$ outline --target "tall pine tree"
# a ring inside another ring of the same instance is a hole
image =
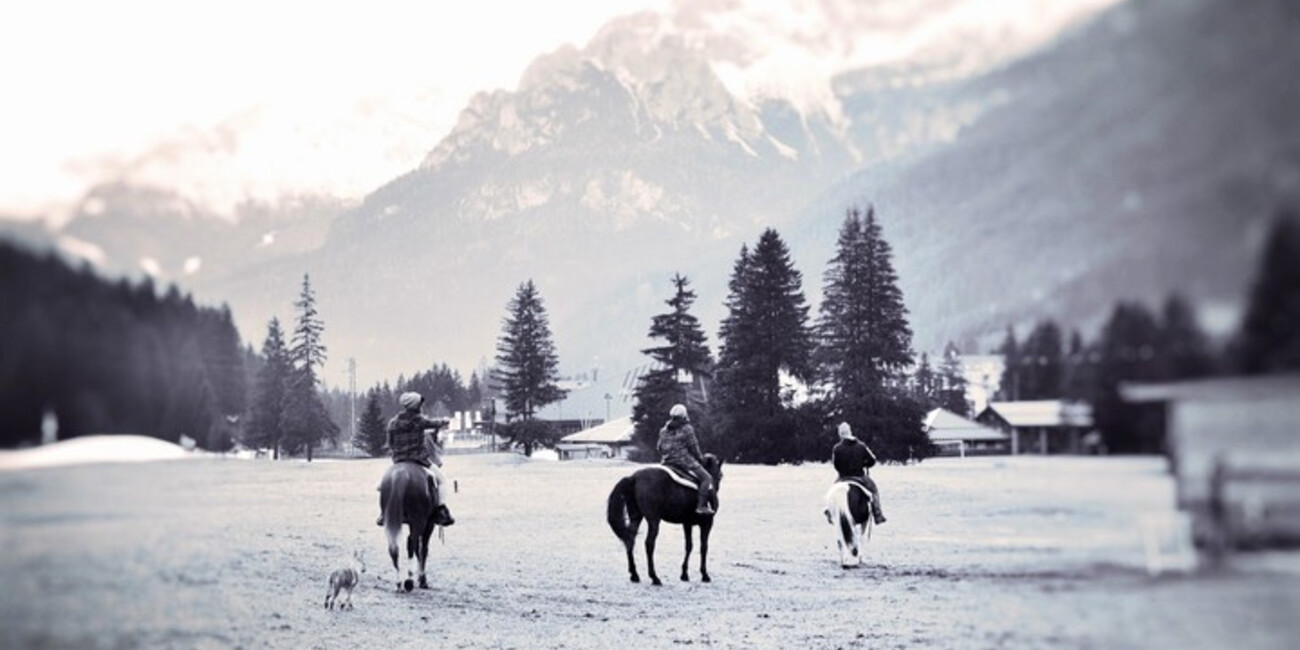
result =
[[[642,376],[636,388],[632,415],[635,425],[634,442],[646,458],[653,457],[657,444],[658,432],[666,422],[669,409],[675,404],[681,403],[687,406],[698,435],[707,440],[710,435],[710,424],[706,405],[707,385],[712,363],[704,332],[698,320],[690,311],[697,295],[689,288],[689,279],[676,273],[672,279],[675,294],[665,302],[671,308],[669,312],[652,317],[649,337],[663,344],[641,350],[653,360],[653,368]]]
[[[944,351],[944,355],[938,371],[938,378],[940,385],[938,392],[938,398],[939,406],[962,417],[971,417],[971,404],[967,398],[968,382],[966,377],[959,350],[954,342],[949,342]]]
[[[353,444],[365,451],[369,455],[373,457],[383,456],[387,452],[386,426],[379,402],[380,394],[379,390],[372,390],[367,393],[366,405],[359,419],[357,432]]]
[[[904,390],[906,371],[912,365],[911,332],[902,295],[892,263],[892,252],[872,209],[848,208],[838,237],[836,255],[830,261],[824,277],[823,301],[817,326],[818,344],[816,356],[821,377],[826,381],[833,412],[853,426],[856,433],[870,442],[879,456],[893,460],[930,456],[933,450],[921,427],[925,407]]]
[[[339,428],[330,417],[318,393],[319,383],[317,371],[326,361],[326,349],[322,342],[324,327],[316,308],[314,295],[308,275],[304,275],[299,297],[294,304],[298,314],[289,352],[293,368],[288,385],[285,406],[281,423],[286,449],[293,453],[304,451],[308,461],[312,460],[314,447],[324,440],[337,441]]]
[[[727,301],[728,313],[721,324],[719,360],[716,371],[717,403],[714,446],[725,456],[736,459],[776,462],[799,459],[801,455],[800,430],[793,424],[782,394],[782,375],[806,381],[811,380],[813,340],[808,321],[808,309],[802,288],[802,276],[794,267],[787,247],[775,230],[767,229],[760,237],[752,252],[743,246],[734,269]]]
[[[496,366],[494,376],[502,391],[508,420],[513,421],[499,433],[524,449],[529,456],[537,445],[552,445],[557,437],[553,428],[543,422],[534,422],[536,412],[543,407],[563,399],[567,393],[558,386],[558,357],[551,336],[548,317],[539,292],[531,279],[519,285],[515,295],[507,305],[507,312],[497,344]]]
[[[244,441],[247,446],[258,449],[270,448],[274,459],[279,459],[282,434],[281,426],[293,369],[279,320],[273,317],[268,325],[268,330],[261,352],[262,364],[257,376],[255,393],[250,409]]]
[[[1065,372],[1063,356],[1063,343],[1061,330],[1055,322],[1049,319],[1038,323],[1027,338],[1020,351],[1020,363],[1008,367],[1018,374],[1014,383],[1019,387],[1019,398],[1023,400],[1035,400],[1058,399],[1062,396]]]
[[[1163,408],[1148,404],[1135,404],[1124,401],[1119,394],[1119,385],[1124,382],[1148,382],[1164,380],[1157,357],[1161,332],[1157,320],[1145,306],[1139,303],[1120,302],[1103,328],[1098,352],[1096,402],[1094,406],[1094,421],[1101,433],[1109,450],[1116,453],[1158,453],[1163,451]]]
[[[1281,211],[1273,222],[1258,269],[1243,321],[1234,345],[1236,361],[1246,375],[1300,370],[1300,260],[1300,215],[1294,207]]]

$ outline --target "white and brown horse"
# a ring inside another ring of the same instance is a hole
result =
[[[854,481],[843,480],[833,483],[824,496],[824,514],[828,522],[836,528],[841,567],[846,568],[853,568],[861,565],[866,543],[870,538],[873,522],[871,511],[872,494],[862,485]]]

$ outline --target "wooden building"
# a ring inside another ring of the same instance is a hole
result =
[[[1007,454],[1010,450],[1010,434],[978,423],[942,408],[935,408],[928,413],[924,421],[924,429],[930,439],[939,449],[939,455],[953,456]]]
[[[609,421],[563,437],[555,447],[560,460],[568,460],[586,458],[625,458],[632,443],[634,427],[630,416]]]
[[[1192,515],[1194,536],[1199,543],[1214,542],[1236,547],[1279,543],[1300,544],[1300,373],[1247,377],[1221,378],[1165,384],[1129,384],[1121,386],[1121,396],[1133,403],[1164,403],[1166,411],[1166,444],[1175,481],[1178,506]]]
[[[991,402],[976,418],[976,422],[1009,434],[1010,454],[1078,454],[1091,453],[1088,434],[1093,430],[1092,411],[1090,405],[1060,400],[1036,400],[1011,402]]]

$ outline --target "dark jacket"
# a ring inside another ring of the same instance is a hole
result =
[[[426,442],[425,429],[434,429],[432,436],[436,439],[436,431],[444,425],[442,421],[431,419],[418,412],[412,411],[404,411],[391,418],[386,427],[387,441],[393,462],[406,461],[414,462],[425,467],[430,467],[434,460]]]
[[[874,455],[866,445],[856,438],[847,438],[839,441],[832,450],[832,458],[833,464],[840,478],[861,477],[866,475],[866,470],[876,464],[876,459]]]
[[[701,463],[702,456],[694,430],[689,422],[679,422],[671,420],[660,430],[657,447],[662,463],[669,465],[687,468]]]

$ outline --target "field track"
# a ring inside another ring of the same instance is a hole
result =
[[[551,462],[506,455],[449,456],[446,469],[461,487],[452,504],[459,522],[431,546],[431,591],[395,594],[377,516],[376,483],[387,461],[284,462],[206,459],[0,472],[0,648],[284,648],[288,649],[569,648],[980,648],[1215,649],[1288,648],[1300,637],[1300,571],[1227,569],[1153,579],[1145,573],[1139,522],[1172,510],[1172,485],[1158,459],[935,459],[917,466],[877,468],[890,523],[876,528],[864,569],[839,569],[832,528],[820,517],[821,497],[834,473],[824,464],[778,467],[726,466],[710,559],[711,585],[698,582],[698,544],[688,584],[676,580],[682,553],[681,528],[665,525],[656,555],[663,588],[628,582],[621,547],[604,522],[604,501],[614,482],[636,466],[614,461]],[[370,562],[350,612],[323,610],[328,575],[361,547]]]

